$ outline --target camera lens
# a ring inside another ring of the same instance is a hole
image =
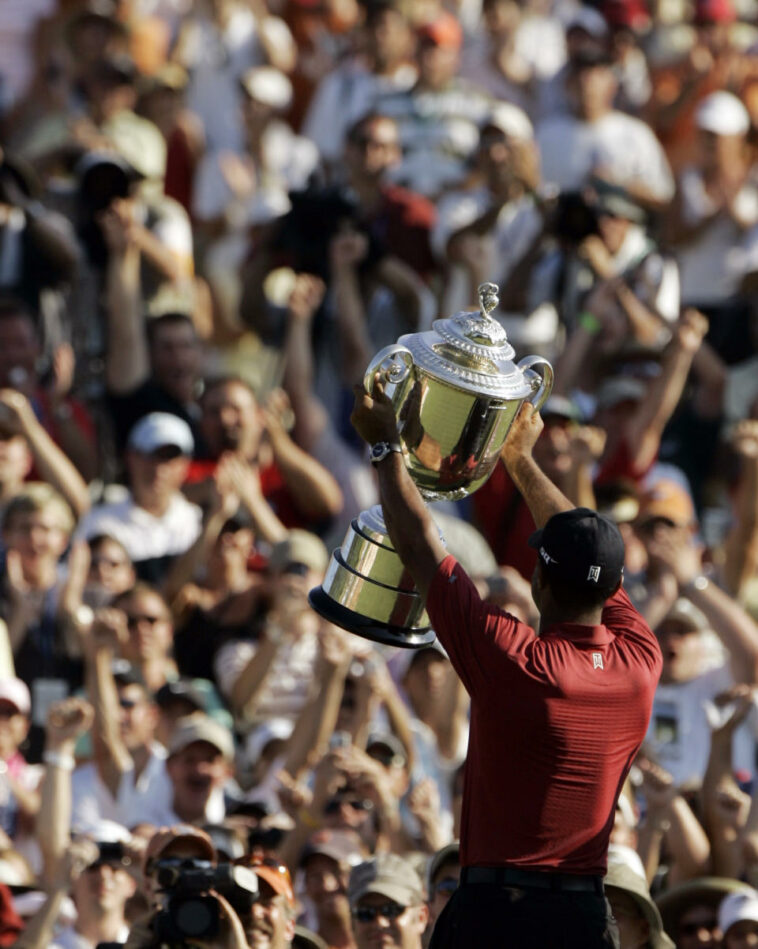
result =
[[[217,918],[215,903],[207,899],[193,899],[181,903],[173,908],[174,921],[177,929],[186,937],[206,938],[215,930]]]

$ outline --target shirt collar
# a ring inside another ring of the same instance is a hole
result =
[[[612,638],[607,627],[603,624],[592,626],[579,624],[561,623],[551,625],[541,632],[541,638],[561,638],[578,644],[603,645],[610,643]]]

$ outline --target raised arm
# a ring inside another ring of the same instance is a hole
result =
[[[667,536],[658,537],[649,543],[649,549],[654,556],[666,565],[679,584],[679,591],[701,610],[729,653],[733,678],[738,682],[753,684],[758,682],[758,627],[751,617],[732,597],[717,586],[715,582],[702,575],[702,553],[687,534],[670,532]]]
[[[30,403],[22,393],[9,389],[2,389],[0,393],[0,409],[3,413],[3,426],[6,430],[23,435],[32,454],[39,477],[51,485],[62,495],[78,518],[84,515],[90,509],[90,498],[86,483],[74,465],[48,434],[37,419]]]
[[[276,463],[287,486],[297,500],[298,505],[309,517],[320,520],[326,520],[339,514],[343,506],[342,492],[336,480],[329,471],[294,442],[283,425],[281,419],[287,398],[283,390],[275,390],[270,396],[264,409],[267,433],[270,439]]]
[[[540,529],[554,515],[563,511],[571,510],[574,506],[560,490],[544,473],[533,458],[532,450],[543,429],[544,424],[539,414],[530,403],[524,402],[520,407],[506,439],[501,455],[509,475],[526,502],[536,526]]]
[[[109,391],[117,395],[130,392],[139,386],[149,375],[149,356],[143,322],[140,275],[140,251],[133,237],[131,214],[128,207],[115,203],[103,213],[100,222],[109,251],[109,257],[106,275],[106,306],[108,330],[108,340],[105,361],[106,383]]]
[[[626,433],[628,443],[634,454],[634,470],[646,470],[656,457],[660,446],[660,438],[680,399],[694,358],[707,331],[708,325],[706,318],[695,309],[687,309],[682,315],[674,330],[674,335],[665,352],[660,372],[650,386],[638,407]]]
[[[72,808],[71,774],[75,766],[74,751],[77,739],[91,727],[94,715],[92,707],[82,699],[74,698],[53,704],[48,713],[44,752],[43,758],[46,768],[41,790],[42,804],[37,820],[37,837],[43,857],[43,877],[49,881],[54,879],[61,860],[69,845]]]
[[[732,439],[732,446],[740,457],[741,469],[733,513],[733,523],[725,543],[725,561],[723,569],[725,588],[739,600],[747,580],[755,575],[758,564],[758,419],[745,419],[736,426]]]
[[[322,432],[327,428],[329,421],[325,407],[313,392],[314,361],[312,350],[311,332],[313,317],[323,299],[324,285],[319,278],[306,274],[298,274],[288,305],[288,319],[284,350],[285,356],[284,388],[290,400],[295,418],[294,436],[297,442],[307,451],[311,451]]]
[[[715,698],[715,704],[721,709],[722,721],[714,723],[711,735],[711,746],[708,764],[703,780],[702,792],[704,824],[711,842],[712,854],[712,872],[718,876],[739,878],[744,865],[742,836],[750,807],[750,797],[740,790],[734,777],[733,754],[733,738],[735,730],[745,719],[753,707],[754,689],[746,685],[740,685]]]
[[[119,720],[120,714],[118,695],[112,669],[113,660],[118,650],[118,645],[127,638],[126,617],[120,609],[107,608],[97,611],[90,633],[85,635],[86,684],[94,706],[94,731],[95,759],[99,776],[115,800],[124,774],[134,769],[134,762],[121,736]]]
[[[383,513],[391,541],[401,560],[411,574],[418,591],[425,597],[440,564],[448,553],[439,536],[439,531],[406,467],[403,455],[397,451],[392,451],[376,465]],[[359,435],[370,445],[380,442],[399,444],[399,435],[393,406],[376,374],[373,398],[360,386],[354,387],[355,401],[351,421]]]

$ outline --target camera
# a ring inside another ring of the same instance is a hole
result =
[[[598,216],[596,207],[587,198],[582,192],[576,191],[560,192],[557,199],[552,222],[552,230],[555,236],[564,241],[571,244],[579,244],[587,237],[598,233]]]
[[[159,944],[182,947],[187,939],[212,940],[219,934],[221,915],[218,899],[209,891],[214,890],[225,897],[236,911],[249,909],[258,894],[257,876],[251,869],[226,863],[214,866],[210,861],[194,859],[166,859],[155,862],[154,878],[167,897],[164,907],[153,920],[153,931]]]

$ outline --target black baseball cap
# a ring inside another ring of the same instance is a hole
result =
[[[625,553],[624,541],[618,528],[610,519],[588,508],[575,508],[552,516],[543,528],[532,534],[528,542],[531,547],[537,550],[544,570],[548,577],[562,583],[573,583],[578,589],[606,591],[610,594],[622,579]]]

